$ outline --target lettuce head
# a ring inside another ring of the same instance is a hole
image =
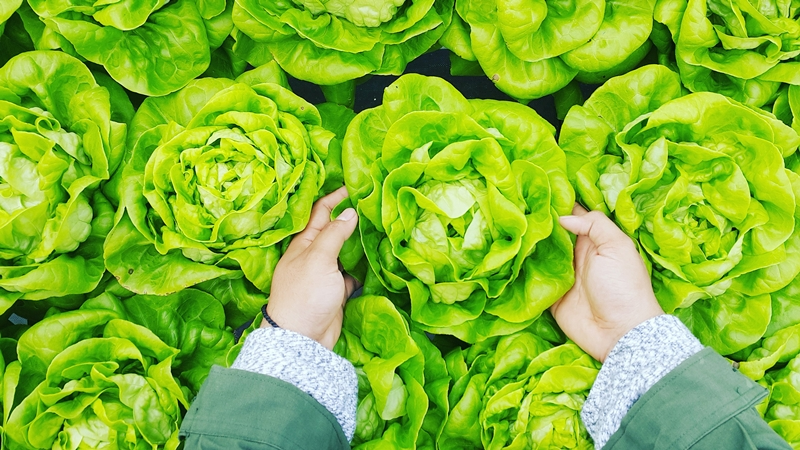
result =
[[[447,367],[454,383],[449,394],[451,409],[438,442],[441,448],[480,449],[549,449],[553,448],[593,449],[592,441],[580,419],[580,411],[599,370],[600,364],[572,343],[553,346],[542,338],[526,330],[505,336],[491,338],[477,343],[466,349],[456,349],[445,356]]]
[[[4,377],[5,408],[11,407],[9,400],[15,402],[5,425],[4,447],[12,450],[25,449],[128,448],[176,449],[179,444],[178,434],[182,408],[188,408],[187,393],[171,372],[174,360],[179,350],[166,344],[147,328],[123,319],[115,311],[98,309],[73,311],[52,315],[32,326],[20,336],[17,351],[20,360],[11,363]]]
[[[324,86],[348,82],[369,74],[402,74],[407,64],[433,47],[449,25],[453,12],[453,0],[302,0],[278,2],[269,0],[236,0],[233,10],[233,19],[236,27],[272,56],[293,77]]]
[[[742,102],[759,107],[772,102],[782,84],[800,85],[800,9],[795,2],[763,2],[741,1],[723,2],[707,0],[658,0],[655,11],[655,20],[666,27],[672,37],[672,44],[661,49],[669,54],[669,60],[673,56],[683,82],[689,90],[718,92]]]
[[[786,167],[784,158],[794,154],[800,141],[797,132],[772,115],[747,106],[721,94],[706,92],[685,95],[678,75],[663,66],[647,66],[604,83],[583,105],[571,108],[559,136],[579,198],[588,208],[610,214],[619,226],[639,244],[640,252],[652,270],[652,281],[656,296],[666,312],[677,314],[702,341],[724,355],[736,352],[758,341],[765,333],[771,318],[771,294],[789,284],[800,271],[796,215],[798,176]]]
[[[462,60],[477,61],[482,69],[500,90],[519,100],[530,100],[551,94],[563,88],[577,76],[590,82],[598,82],[612,74],[623,73],[638,63],[649,50],[655,0],[581,0],[569,2],[548,2],[537,0],[456,0],[456,15],[441,42]]]
[[[28,0],[29,7],[25,6],[20,11],[26,29],[38,49],[59,49],[104,67],[112,77],[129,90],[146,95],[159,96],[174,92],[202,74],[210,64],[212,50],[220,47],[233,28],[230,8],[225,0],[162,0],[85,2],[78,0]]]
[[[527,327],[571,287],[574,279],[571,242],[568,233],[558,225],[557,216],[570,213],[575,196],[566,176],[564,153],[555,142],[553,127],[528,107],[516,103],[484,100],[468,100],[444,80],[407,74],[385,89],[383,105],[360,113],[349,125],[343,144],[344,175],[352,203],[359,213],[359,230],[342,252],[343,265],[361,278],[370,270],[387,290],[410,297],[411,319],[429,332],[454,335],[470,343],[492,335],[507,334]]]
[[[423,332],[409,328],[408,321],[386,297],[366,295],[350,301],[345,309],[341,338],[333,350],[354,364],[358,378],[359,395],[355,436],[351,445],[356,449],[383,448],[405,449],[433,448],[432,444],[442,425],[447,413],[447,391],[450,379],[440,352]]]
[[[130,102],[121,91],[102,87],[84,64],[65,53],[36,51],[15,56],[0,69],[0,313],[5,312],[17,299],[36,300],[86,293],[96,288],[105,270],[102,249],[103,242],[113,223],[114,207],[100,189],[120,165],[124,151]]]
[[[285,76],[274,62],[232,80],[208,78],[196,80],[174,94],[145,100],[134,118],[128,143],[132,153],[124,168],[119,185],[122,210],[105,246],[106,265],[124,287],[139,294],[166,295],[203,282],[214,282],[214,295],[230,297],[244,314],[241,320],[251,317],[265,300],[252,293],[258,290],[269,292],[273,272],[287,238],[305,228],[314,201],[326,187],[325,163],[336,134],[322,127],[320,114],[316,108],[287,89]],[[256,289],[243,287],[245,281]]]

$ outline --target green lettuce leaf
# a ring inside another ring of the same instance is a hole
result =
[[[764,334],[764,338],[740,354],[732,355],[730,358],[739,362],[739,370],[744,374],[757,381],[762,379],[767,371],[791,360],[800,354],[800,277],[796,277],[792,282],[782,289],[771,294],[771,307],[772,315]]]
[[[12,15],[19,8],[22,3],[22,0],[8,0],[0,4],[0,36],[2,35],[5,27],[5,24]]]
[[[34,49],[34,45],[28,33],[25,28],[19,13],[10,16],[4,24],[0,25],[0,54],[0,66],[4,65],[12,58],[20,54]],[[25,4],[19,8],[27,7],[27,4]]]
[[[411,318],[428,332],[453,335],[470,343],[489,336],[507,334],[527,327],[571,287],[574,277],[571,240],[565,230],[558,225],[557,216],[570,213],[574,195],[566,176],[564,155],[553,137],[554,129],[531,109],[517,103],[483,100],[467,100],[446,81],[415,75],[405,75],[386,89],[382,106],[361,112],[349,125],[343,144],[342,159],[346,186],[359,215],[359,231],[345,248],[342,259],[346,269],[364,281],[368,274],[357,273],[361,254],[365,254],[370,269],[388,291],[410,296]]]
[[[325,170],[326,178],[322,190],[325,195],[341,187],[344,183],[344,177],[341,159],[342,155],[341,143],[344,138],[348,126],[355,116],[354,110],[340,104],[332,103],[329,102],[317,105],[322,121],[322,126],[331,131],[336,135],[337,139],[331,141],[328,151],[328,156],[325,162]]]
[[[772,106],[772,110],[773,114],[787,124],[793,127],[796,131],[800,132],[800,85],[789,85],[782,88],[779,92],[778,96]],[[798,165],[796,158],[792,163],[793,167]],[[796,168],[793,171],[798,172]]]
[[[248,69],[248,63],[238,55],[234,49],[236,44],[233,37],[228,36],[221,46],[215,50],[211,52],[211,60],[208,69],[203,73],[202,77],[219,78],[227,78],[234,79],[243,74]]]
[[[795,357],[783,369],[769,373],[766,380],[769,390],[767,409],[764,413],[764,418],[774,430],[794,448],[800,447],[800,357]]]
[[[11,409],[14,403],[14,391],[15,387],[19,382],[20,366],[17,360],[17,338],[10,336],[7,329],[3,329],[0,333],[0,435],[4,434],[3,430],[10,414]]]

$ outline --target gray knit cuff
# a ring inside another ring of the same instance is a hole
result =
[[[258,328],[248,335],[240,353],[231,367],[280,379],[293,385],[311,396],[335,416],[348,440],[352,440],[354,433],[358,391],[356,371],[350,362],[329,350],[317,342],[302,335],[282,328]]]
[[[628,411],[645,392],[673,369],[690,357],[704,348],[683,323],[676,317],[664,314],[650,319],[637,326],[622,337],[608,355],[600,371],[581,412],[581,417],[597,448],[602,448],[617,430]]]

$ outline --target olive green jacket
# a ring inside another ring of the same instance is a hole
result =
[[[270,449],[308,449],[321,450],[350,448],[341,426],[333,415],[313,398],[293,385],[273,377],[245,371],[214,366],[187,414],[181,428],[181,434],[185,439],[185,449],[219,450]]]
[[[642,449],[787,449],[791,450],[790,446],[767,425],[754,408],[768,393],[765,389],[739,373],[725,359],[708,347],[682,363],[655,384],[639,399],[627,413],[620,426],[607,443],[603,450]]]
[[[792,449],[758,415],[753,406],[766,396],[765,390],[739,373],[719,355],[707,348],[686,360],[654,385],[631,408],[617,431],[608,442],[604,449]],[[341,428],[334,416],[312,398],[292,385],[274,378],[239,370],[214,367],[184,421],[181,430],[186,450],[239,449],[344,449],[350,447]]]

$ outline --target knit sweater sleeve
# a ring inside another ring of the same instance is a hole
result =
[[[581,412],[581,417],[597,448],[602,448],[618,428],[628,411],[638,399],[662,378],[688,358],[702,350],[703,346],[677,317],[665,314],[645,321],[624,335],[608,355],[589,394]]]
[[[292,384],[316,400],[333,414],[341,426],[348,440],[352,440],[355,430],[355,421],[357,402],[357,378],[355,370],[351,363],[310,338],[291,331],[279,328],[258,328],[248,335],[240,353],[231,367],[238,369],[270,376]]]

